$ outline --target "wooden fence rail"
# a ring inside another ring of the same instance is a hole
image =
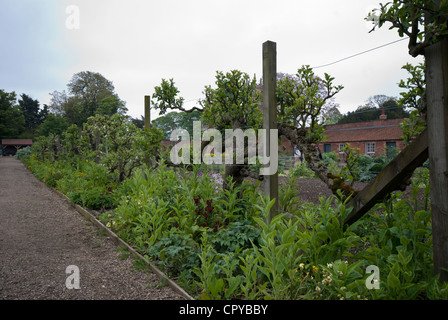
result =
[[[394,191],[399,189],[412,175],[415,169],[423,164],[428,159],[428,133],[426,128],[416,139],[393,159],[372,181],[349,202],[348,207],[353,206],[353,210],[343,223],[349,225],[354,223],[370,210],[374,205],[382,200],[389,194]]]

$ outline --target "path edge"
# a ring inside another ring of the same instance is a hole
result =
[[[80,214],[86,218],[91,222],[99,229],[103,230],[109,236],[114,239],[117,244],[124,246],[134,255],[147,264],[156,275],[160,278],[166,281],[171,288],[188,300],[195,300],[190,295],[175,282],[166,275],[158,268],[152,263],[139,253],[129,244],[123,240],[108,228],[93,215],[89,211],[77,204],[71,203],[69,198],[56,189],[50,188],[53,192],[57,194],[66,200],[69,205],[77,210]]]
[[[50,190],[54,193],[61,197],[68,205],[72,207],[80,214],[86,218],[97,228],[102,230],[109,236],[118,244],[126,247],[133,255],[137,257],[148,265],[153,272],[161,279],[165,280],[171,288],[187,300],[196,300],[192,297],[182,288],[174,281],[167,276],[163,272],[147,259],[139,253],[129,244],[123,240],[117,235],[108,228],[101,222],[92,214],[87,210],[78,204],[72,203],[68,197],[58,190],[51,187],[41,180],[37,179],[37,178],[26,166],[22,161],[17,160],[20,161],[27,171],[31,173],[36,179],[44,185]]]

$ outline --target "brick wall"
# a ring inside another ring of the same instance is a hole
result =
[[[371,141],[375,143],[375,153],[366,153],[366,142],[348,142],[352,148],[359,148],[360,154],[368,154],[369,156],[376,157],[388,154],[387,153],[387,142],[395,142],[396,148],[403,150],[405,146],[402,140],[391,140],[387,141]],[[325,145],[327,144],[331,145],[331,152],[339,153],[339,143],[322,143],[318,145],[322,153],[326,152],[325,151]],[[345,154],[339,154],[341,160],[345,160]]]

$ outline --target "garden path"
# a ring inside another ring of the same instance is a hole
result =
[[[7,300],[116,300],[144,300],[177,300],[182,298],[169,287],[160,283],[159,278],[148,270],[137,270],[134,265],[134,257],[125,255],[115,244],[112,239],[100,234],[94,226],[83,217],[61,197],[32,175],[22,162],[13,157],[0,157],[0,300]],[[79,289],[67,289],[66,279],[75,275],[71,272],[66,273],[66,268],[72,265],[79,267]]]

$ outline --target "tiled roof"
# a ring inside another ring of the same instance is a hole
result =
[[[393,119],[394,121],[390,120],[374,121],[359,123],[327,126],[325,132],[328,139],[324,143],[339,142],[364,142],[375,141],[398,140],[403,140],[399,137],[403,135],[401,128],[397,125],[402,121],[396,121],[399,119]]]
[[[2,139],[2,145],[32,145],[32,139]]]

